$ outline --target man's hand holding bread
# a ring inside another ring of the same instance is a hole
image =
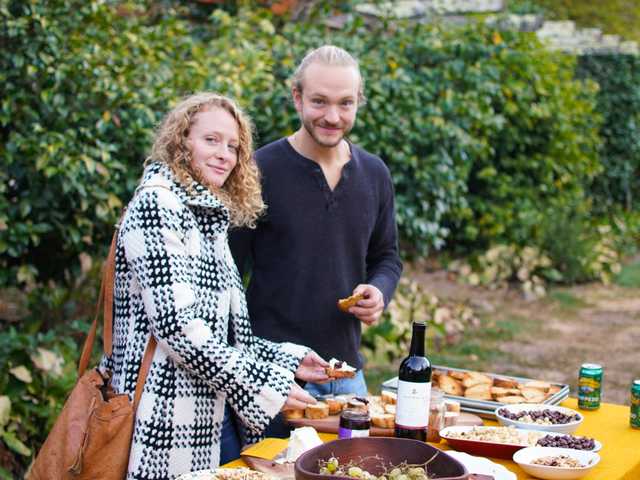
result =
[[[359,284],[354,290],[352,296],[347,299],[343,299],[338,302],[339,308],[352,314],[365,324],[370,325],[376,322],[380,317],[384,309],[384,298],[382,292],[375,286],[368,284]],[[348,300],[356,300],[354,304]]]

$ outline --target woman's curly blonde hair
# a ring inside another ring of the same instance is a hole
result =
[[[265,208],[262,198],[259,171],[253,157],[252,124],[249,119],[233,100],[219,94],[206,92],[194,94],[185,98],[167,114],[157,131],[150,155],[144,163],[159,162],[168,165],[176,176],[180,184],[189,190],[194,180],[204,185],[217,196],[230,211],[231,225],[255,227],[256,221]],[[221,188],[204,183],[200,172],[191,165],[191,151],[187,144],[187,138],[196,114],[214,107],[222,108],[231,114],[237,123],[239,132],[238,162]]]

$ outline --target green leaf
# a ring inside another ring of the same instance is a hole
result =
[[[7,431],[3,431],[0,436],[8,448],[21,455],[26,456],[31,456],[31,450],[19,439],[17,437],[14,432]]]

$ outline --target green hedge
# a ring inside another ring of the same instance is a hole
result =
[[[204,41],[193,39],[190,24],[169,14],[154,21],[134,9],[123,13],[104,1],[52,0],[47,2],[2,2],[0,13],[4,27],[1,34],[0,77],[4,90],[0,112],[2,168],[0,172],[0,285],[28,284],[36,280],[61,279],[66,266],[77,265],[78,253],[98,253],[107,242],[123,203],[128,200],[139,176],[155,125],[166,110],[182,95],[203,89],[218,90],[240,97],[248,88],[262,90],[270,85],[260,53],[253,54],[249,45],[235,51],[232,45],[225,45],[225,55],[220,55]]]
[[[640,210],[640,57],[632,55],[584,55],[579,58],[577,70],[577,77],[593,79],[600,86],[597,98],[598,110],[605,119],[599,133],[604,142],[601,158],[604,169],[603,173],[596,178],[591,189],[591,194],[595,199],[594,204],[603,215],[619,206],[628,210]]]
[[[572,80],[573,64],[570,58],[545,52],[531,34],[498,33],[478,25],[455,29],[424,25],[399,24],[393,31],[371,32],[356,20],[337,33],[319,23],[287,23],[278,31],[267,12],[241,9],[235,18],[218,9],[205,27],[198,23],[196,36],[190,23],[171,14],[154,18],[131,11],[120,15],[105,2],[56,1],[42,3],[11,2],[1,11],[5,25],[3,44],[13,46],[0,54],[5,92],[1,112],[3,161],[0,224],[5,225],[0,240],[1,268],[0,285],[57,277],[82,251],[95,252],[105,243],[122,205],[129,197],[140,170],[156,122],[179,96],[201,89],[213,89],[238,97],[255,119],[260,144],[294,131],[298,123],[285,82],[297,61],[307,49],[329,41],[346,47],[361,59],[369,101],[362,111],[352,138],[383,158],[392,170],[397,191],[398,217],[404,251],[420,253],[443,246],[448,239],[459,245],[482,247],[495,239],[523,243],[535,239],[546,209],[582,201],[584,183],[598,171],[594,87]]]

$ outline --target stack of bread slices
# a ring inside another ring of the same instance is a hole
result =
[[[432,377],[433,385],[448,394],[476,400],[493,401],[506,404],[527,403],[542,403],[546,399],[559,391],[560,387],[541,381],[532,381],[521,383],[513,379],[497,377],[483,373],[470,371],[464,372],[457,371],[435,370]]]
[[[381,396],[373,396],[369,398],[369,412],[371,420],[371,424],[376,427],[391,429],[395,427],[395,420],[397,396],[394,392],[382,391]]]

